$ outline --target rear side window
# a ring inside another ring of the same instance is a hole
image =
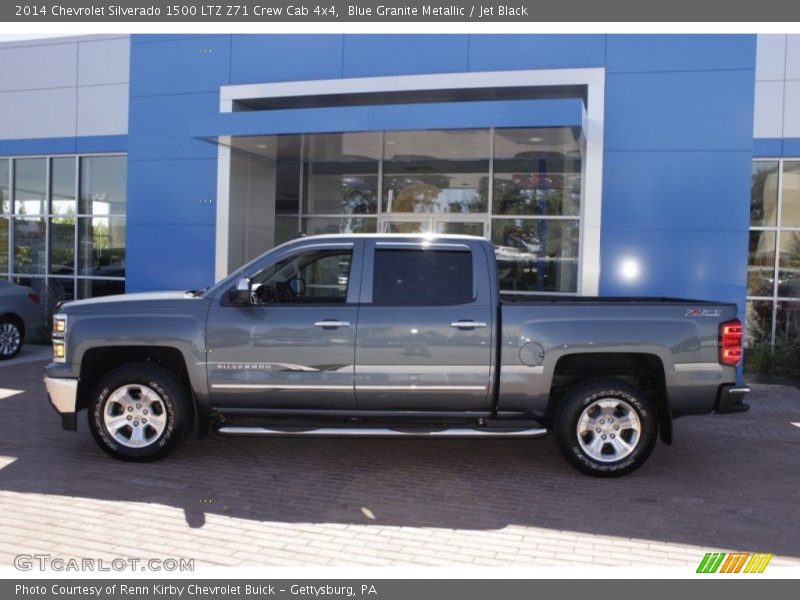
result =
[[[452,305],[468,303],[473,300],[472,283],[473,272],[471,251],[431,250],[411,250],[377,249],[375,255],[373,282],[373,304],[384,305]]]

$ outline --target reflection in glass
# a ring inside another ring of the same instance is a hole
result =
[[[77,211],[76,200],[76,188],[75,184],[76,172],[75,157],[61,157],[51,159],[51,213],[59,215],[75,215]]]
[[[0,214],[8,214],[10,211],[10,188],[9,184],[10,170],[10,161],[6,159],[0,159]]]
[[[495,161],[493,213],[500,215],[529,215],[576,216],[580,215],[581,185],[581,172],[549,172],[545,166],[526,161]]]
[[[14,220],[14,260],[13,271],[17,273],[34,274],[44,274],[46,266],[45,245],[45,218],[29,218],[19,217]]]
[[[781,227],[800,227],[800,161],[785,161],[783,166],[782,183],[781,210]]]
[[[377,226],[377,218],[354,217],[350,218],[330,218],[312,217],[303,219],[304,226],[303,230],[309,235],[334,234],[375,233]]]
[[[782,231],[780,235],[780,245],[778,270],[778,297],[800,298],[800,231]]]
[[[464,235],[469,235],[483,237],[484,235],[484,227],[482,222],[472,222],[447,221],[443,222],[438,222],[436,227],[437,233],[445,234]]]
[[[744,341],[746,346],[750,347],[763,342],[769,342],[771,337],[773,302],[770,300],[754,300],[746,302],[745,334]]]
[[[30,159],[14,159],[14,196],[15,214],[20,215],[37,215],[46,213],[46,158],[34,158]]]
[[[383,227],[383,233],[415,234],[428,233],[431,231],[431,223],[428,219],[420,221],[406,220],[393,220],[384,222]]]
[[[375,214],[377,210],[378,180],[378,163],[323,163],[321,164],[308,164],[307,171],[306,214]]]
[[[778,175],[779,163],[775,161],[754,161],[751,185],[750,226],[775,226],[777,219]]]
[[[48,314],[52,314],[59,302],[64,302],[74,300],[74,279],[70,277],[59,278],[50,277],[48,281],[47,291],[47,295],[45,300]]]
[[[67,216],[58,216],[51,219],[49,232],[50,238],[50,274],[69,275],[74,274],[75,260],[75,217]]]
[[[291,217],[276,217],[275,222],[275,227],[274,242],[275,246],[294,239],[301,234],[297,216]]]
[[[800,340],[800,302],[794,301],[778,301],[776,307],[776,315],[775,313],[776,324],[775,341],[776,345],[796,345],[799,338]]]
[[[124,294],[125,290],[125,282],[112,280],[84,279],[78,279],[78,299],[120,294]]]
[[[125,216],[126,192],[126,158],[122,156],[94,156],[80,158],[80,179],[79,214],[112,215]]]
[[[577,283],[579,220],[529,219],[494,219],[492,223],[492,241],[495,245],[500,277],[500,286],[502,291],[522,291],[577,292]]]
[[[79,274],[100,277],[125,277],[125,254],[126,250],[125,227],[125,220],[120,218],[90,217],[80,217],[78,223]]]
[[[425,130],[403,131],[389,131],[385,132],[384,161],[415,161],[481,159],[487,159],[490,153],[489,137],[490,133],[488,129],[476,130]]]
[[[488,208],[488,171],[489,165],[488,161],[446,162],[384,163],[383,211],[387,212],[402,213],[469,213],[486,212]]]
[[[0,273],[5,273],[9,271],[9,220],[6,218],[0,217]]]
[[[755,296],[771,296],[773,292],[775,253],[776,236],[774,232],[767,231],[751,230],[749,238],[748,281],[748,295]]]

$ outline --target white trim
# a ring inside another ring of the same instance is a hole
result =
[[[220,87],[220,99],[230,101],[264,98],[324,95],[434,90],[537,86],[589,85],[594,84],[605,85],[605,68],[570,69],[497,71],[419,75],[280,82],[276,83],[233,85]]]
[[[599,292],[600,268],[604,125],[605,70],[600,68],[501,71],[319,80],[220,86],[220,113],[232,112],[234,102],[238,100],[402,91],[519,87],[536,87],[578,85],[587,85],[587,107],[584,126],[585,152],[583,160],[578,287],[578,295],[597,296]],[[220,144],[218,149],[217,210],[215,276],[217,282],[227,275],[230,172],[230,147]],[[382,217],[380,209],[376,217]],[[489,221],[493,215],[489,211]]]

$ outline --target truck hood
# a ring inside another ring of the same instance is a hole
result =
[[[175,308],[187,304],[196,304],[204,299],[199,296],[195,296],[186,291],[164,291],[160,292],[148,292],[106,296],[67,302],[59,309],[67,313],[79,313],[101,311],[148,310],[148,309],[157,310]]]

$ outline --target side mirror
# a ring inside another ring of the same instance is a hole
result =
[[[249,278],[240,278],[236,280],[235,286],[228,291],[228,299],[232,304],[243,305],[249,305],[251,302],[251,283]]]

